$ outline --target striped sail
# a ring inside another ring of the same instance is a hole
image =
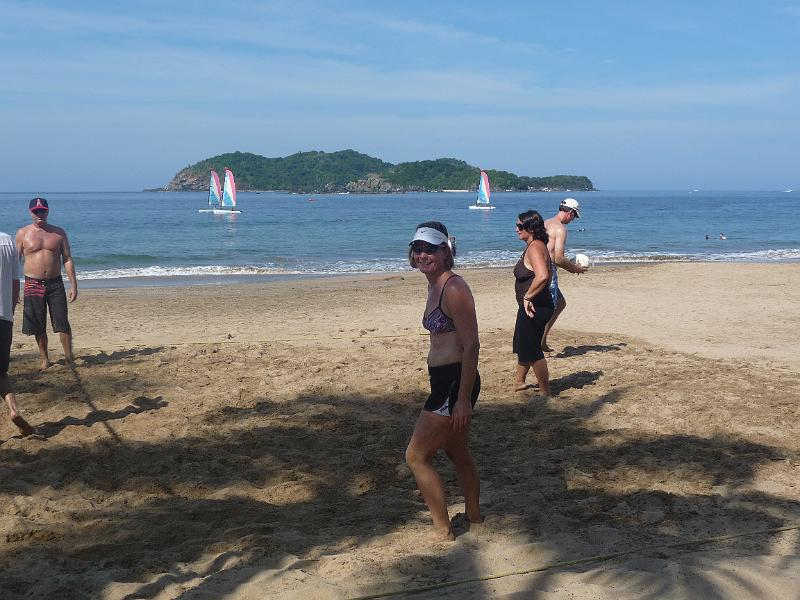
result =
[[[221,205],[225,207],[236,207],[236,187],[233,172],[226,168],[225,170],[225,174],[223,191]]]
[[[480,205],[489,205],[491,193],[488,176],[485,171],[480,171],[480,179],[478,187],[477,198],[476,203]]]
[[[222,195],[220,182],[217,172],[211,169],[208,203],[210,207],[220,206]]]

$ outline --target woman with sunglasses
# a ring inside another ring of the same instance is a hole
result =
[[[482,521],[479,504],[480,485],[475,462],[469,450],[469,428],[473,407],[480,391],[480,378],[478,372],[479,341],[475,304],[469,287],[463,279],[452,272],[454,262],[446,227],[438,222],[426,222],[417,226],[409,251],[409,264],[424,274],[428,281],[426,308],[422,320],[423,327],[430,331],[430,346],[427,359],[431,392],[417,420],[413,434],[406,451],[406,459],[433,519],[434,535],[437,539],[454,539],[442,480],[430,462],[440,447],[453,462],[465,501],[466,518],[474,524]]]
[[[513,351],[518,357],[514,387],[515,391],[527,390],[526,377],[531,367],[537,379],[540,393],[546,397],[550,396],[549,376],[547,364],[541,345],[544,330],[554,311],[553,300],[549,289],[550,273],[550,259],[547,244],[549,238],[541,215],[534,209],[519,214],[516,225],[518,238],[526,244],[526,249],[514,268],[515,290],[518,307],[513,343]]]

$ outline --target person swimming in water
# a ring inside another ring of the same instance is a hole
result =
[[[454,465],[465,502],[466,518],[472,523],[482,523],[479,503],[480,483],[475,462],[469,449],[469,430],[473,409],[480,391],[480,377],[478,372],[479,342],[477,319],[472,293],[464,279],[452,272],[454,262],[446,227],[437,221],[421,223],[416,229],[408,253],[410,265],[425,275],[428,281],[427,298],[422,324],[430,333],[430,345],[427,358],[431,392],[418,418],[406,452],[406,460],[432,516],[435,538],[455,540],[448,511],[442,479],[431,463],[438,449],[443,449]]]

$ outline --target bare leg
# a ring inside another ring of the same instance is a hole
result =
[[[446,504],[444,485],[439,475],[433,467],[431,461],[437,450],[445,444],[450,432],[450,418],[423,411],[418,418],[413,435],[406,450],[406,460],[415,478],[419,488],[432,516],[435,538],[443,540],[454,539]]]
[[[548,335],[556,320],[566,307],[566,301],[563,295],[559,295],[559,297],[552,316],[546,325],[544,329],[541,345],[541,349],[546,352],[554,350],[548,345],[547,340]]]
[[[514,386],[514,391],[523,391],[529,388],[526,382],[526,378],[529,370],[529,365],[524,363],[518,363],[516,368]]]
[[[0,393],[4,398],[9,408],[11,420],[19,429],[23,436],[27,436],[34,433],[34,429],[30,425],[19,413],[14,392],[12,390],[7,374],[0,376]]]
[[[454,464],[461,489],[465,499],[465,510],[468,520],[472,523],[483,523],[483,518],[481,514],[479,502],[480,490],[480,482],[475,463],[468,446],[469,429],[453,434],[444,447],[448,456]]]
[[[74,363],[71,332],[59,332],[59,334],[63,349],[64,350],[65,360],[68,366]]]
[[[533,370],[538,382],[541,395],[548,397],[551,395],[549,380],[549,373],[546,359],[542,358],[534,362],[532,365]]]
[[[51,364],[48,353],[48,338],[46,332],[44,332],[35,335],[35,337],[39,351],[41,360],[40,369],[41,370],[47,369]]]

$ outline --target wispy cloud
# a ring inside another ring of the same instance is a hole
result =
[[[479,32],[456,28],[452,25],[435,22],[426,22],[414,20],[382,17],[375,15],[357,15],[350,18],[362,20],[385,30],[407,35],[425,36],[441,41],[465,42],[470,44],[529,54],[537,54],[543,52],[543,47],[537,44],[490,36]]]
[[[221,48],[188,48],[157,40],[145,46],[114,45],[98,55],[92,45],[74,44],[71,53],[42,60],[38,54],[0,55],[0,70],[14,74],[15,88],[0,100],[6,104],[40,89],[42,80],[47,82],[48,98],[58,98],[60,103],[117,104],[169,104],[217,107],[234,102],[237,110],[250,113],[254,106],[285,113],[299,106],[311,114],[317,111],[360,112],[369,104],[371,113],[394,114],[416,109],[441,111],[437,107],[461,110],[481,107],[493,114],[521,114],[533,110],[630,112],[638,115],[698,107],[750,107],[800,95],[800,76],[789,75],[711,82],[678,81],[661,85],[639,85],[611,80],[601,87],[545,85],[519,73],[513,66],[500,67],[488,73],[455,65],[433,69],[373,66],[345,57],[338,59],[299,55],[277,57],[259,54],[241,54]]]
[[[316,35],[303,35],[305,21],[289,11],[265,15],[261,9],[252,15],[239,14],[234,17],[223,13],[204,14],[200,11],[173,13],[159,12],[154,16],[146,17],[130,16],[107,10],[68,9],[11,3],[4,7],[4,18],[17,26],[20,38],[30,39],[31,34],[59,40],[66,40],[81,45],[106,45],[110,42],[116,45],[139,45],[148,41],[156,41],[161,45],[183,46],[189,43],[200,46],[221,47],[228,43],[227,52],[244,51],[255,48],[270,48],[287,51],[338,56],[350,56],[363,53],[364,48],[358,41],[345,44]],[[4,36],[9,40],[14,39],[13,34]]]
[[[650,86],[636,86],[626,85],[592,89],[578,88],[559,88],[542,91],[537,102],[541,106],[546,104],[553,107],[607,109],[630,111],[638,113],[669,108],[682,108],[704,106],[728,107],[745,106],[800,94],[800,76],[781,76],[754,80],[711,83],[679,82],[670,85]]]

